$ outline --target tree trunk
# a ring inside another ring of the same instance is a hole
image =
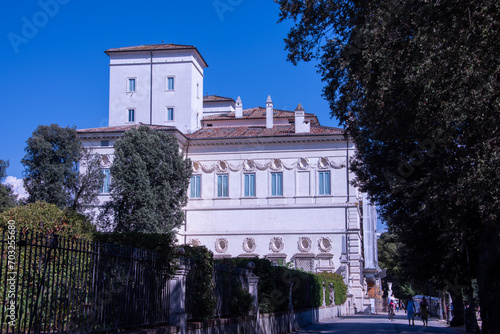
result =
[[[480,244],[479,255],[479,259],[477,269],[477,278],[479,290],[480,308],[480,312],[482,323],[482,333],[487,334],[500,333],[500,293],[499,289],[500,285],[500,249],[498,245],[500,244],[500,227],[491,223],[485,230]]]
[[[450,289],[450,293],[452,298],[453,310],[453,317],[451,321],[450,322],[450,326],[455,327],[463,326],[464,324],[464,307],[462,294],[460,289]]]

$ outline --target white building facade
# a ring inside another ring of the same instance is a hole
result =
[[[375,233],[376,213],[363,194],[350,184],[353,177],[348,165],[356,147],[345,137],[343,129],[321,126],[315,114],[305,112],[300,103],[294,111],[276,110],[269,95],[265,107],[243,108],[243,100],[215,96],[203,96],[203,72],[207,65],[198,50],[192,46],[161,44],[107,50],[110,60],[110,82],[109,127],[78,130],[81,142],[101,154],[106,181],[100,199],[102,203],[108,200],[109,168],[113,160],[113,144],[127,130],[141,123],[176,136],[182,151],[194,164],[183,226],[178,230],[178,242],[183,244],[204,245],[213,252],[216,258],[237,257],[255,257],[266,258],[276,263],[291,263],[296,267],[315,272],[335,272],[342,274],[349,287],[349,308],[363,311],[370,307],[368,291],[378,270]]]

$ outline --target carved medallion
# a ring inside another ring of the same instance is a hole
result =
[[[269,246],[270,250],[276,253],[283,251],[284,245],[282,238],[278,237],[275,237],[271,239]]]
[[[201,168],[201,163],[197,161],[194,161],[192,164],[193,169],[195,172],[199,172],[199,171]]]
[[[111,163],[110,158],[108,155],[102,155],[101,158],[101,163],[103,167],[109,167]]]
[[[243,248],[245,252],[249,253],[253,252],[256,248],[256,243],[254,239],[252,238],[246,238],[243,242]]]
[[[249,159],[250,160],[245,160],[243,164],[243,167],[245,171],[253,171],[255,168],[255,162],[253,160]]]
[[[309,166],[309,162],[307,158],[299,158],[297,162],[297,165],[299,169],[304,170],[308,168]]]
[[[304,252],[308,252],[311,250],[312,242],[310,238],[306,237],[300,237],[298,241],[298,247],[299,251]]]
[[[271,164],[271,169],[276,171],[281,170],[283,165],[281,159],[272,159]]]
[[[188,242],[189,245],[197,246],[201,246],[201,241],[200,243],[199,239],[190,239]]]
[[[318,240],[318,246],[321,252],[330,252],[332,248],[332,242],[330,238],[326,237],[323,237]]]
[[[227,251],[228,247],[228,240],[224,238],[218,238],[215,242],[215,250],[219,253],[224,253]]]
[[[318,163],[318,168],[322,169],[326,169],[330,167],[330,163],[329,159],[325,157],[320,157]]]
[[[218,162],[217,167],[218,171],[221,172],[226,172],[228,168],[228,163],[225,161],[222,160]]]

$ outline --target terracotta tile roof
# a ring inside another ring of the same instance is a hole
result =
[[[105,51],[105,53],[112,52],[120,52],[141,51],[146,51],[165,50],[192,49],[196,50],[196,47],[189,45],[167,44],[153,44],[151,45],[145,45],[126,47],[116,48],[112,48]]]
[[[341,134],[345,133],[344,129],[323,126],[311,125],[311,129],[310,133],[295,133],[295,125],[286,125],[280,126],[275,126],[271,129],[268,129],[264,126],[251,126],[217,127],[205,127],[191,134],[187,135],[189,139],[193,140],[202,139],[227,139],[246,138],[265,137],[288,136],[299,136],[330,135]]]
[[[79,129],[78,128],[77,133],[81,134],[90,133],[107,133],[120,132],[124,132],[133,128],[137,128],[141,125],[145,125],[152,129],[157,130],[176,130],[176,127],[172,126],[151,125],[143,124],[132,124],[130,125],[115,126],[107,127],[92,128],[84,129]]]
[[[230,101],[234,102],[234,99],[226,97],[223,97],[215,95],[205,95],[207,96],[203,96],[203,102],[213,102],[226,101]]]
[[[207,63],[202,56],[195,46],[188,45],[170,44],[152,44],[150,45],[144,45],[127,47],[113,48],[106,50],[105,52],[109,57],[110,53],[121,52],[146,51],[152,51],[173,50],[194,50],[199,56],[206,66],[208,67]]]
[[[259,119],[266,118],[266,108],[260,107],[254,107],[256,108],[247,109],[243,110],[243,118],[252,119]],[[235,120],[235,112],[230,112],[227,114],[221,114],[208,116],[203,118],[203,121],[230,120]],[[293,111],[289,111],[274,109],[273,118],[292,118],[296,115]],[[305,113],[305,117],[313,117],[316,119],[312,123],[312,125],[318,125],[317,118],[315,114],[311,113]]]

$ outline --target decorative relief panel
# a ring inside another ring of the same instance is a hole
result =
[[[323,237],[318,240],[318,246],[321,252],[330,252],[332,248],[332,242],[330,238],[326,237]]]
[[[312,242],[310,238],[308,237],[300,237],[298,241],[298,247],[299,251],[304,252],[308,252],[311,250]]]
[[[219,253],[224,253],[227,251],[228,247],[228,240],[224,238],[218,238],[215,242],[215,250]]]
[[[254,171],[256,166],[254,161],[250,159],[249,160],[245,160],[243,163],[243,169],[246,171]]]
[[[190,245],[197,246],[201,246],[201,241],[200,243],[199,239],[190,239],[189,241],[188,239],[188,244]]]
[[[309,162],[307,158],[299,158],[297,162],[297,167],[302,170],[307,170],[305,169],[309,168]]]
[[[269,245],[269,249],[274,252],[277,253],[282,251],[284,247],[284,244],[282,238],[278,237],[273,237],[275,238],[272,238]]]
[[[198,172],[200,171],[202,167],[200,162],[196,161],[195,161],[192,163],[192,167],[194,172]]]
[[[217,167],[218,172],[226,172],[228,168],[228,163],[225,161],[222,160],[218,162]]]
[[[258,170],[263,171],[268,170],[279,171],[284,169],[289,170],[297,169],[304,170],[311,168],[324,169],[337,169],[346,168],[346,162],[339,163],[331,161],[326,157],[320,157],[316,165],[312,163],[306,158],[300,158],[295,162],[288,165],[281,160],[283,159],[276,158],[264,163],[260,163],[250,159],[244,160],[242,163],[232,164],[222,160],[214,164],[207,166],[198,161],[193,161],[193,170],[196,172],[202,171],[205,173],[212,173],[216,171],[221,172],[225,172],[229,171],[237,172],[241,170],[250,171]]]
[[[101,158],[101,165],[104,167],[110,167],[111,163],[111,161],[109,155],[102,155]]]
[[[245,252],[249,253],[253,252],[256,248],[256,243],[254,239],[252,238],[246,238],[243,242],[243,248]]]
[[[328,158],[323,157],[318,160],[318,169],[325,169],[329,168],[330,163]]]

